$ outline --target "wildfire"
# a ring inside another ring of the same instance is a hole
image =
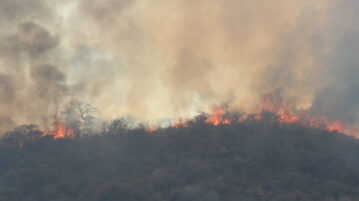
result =
[[[221,108],[218,107],[214,108],[212,113],[207,120],[206,123],[209,123],[217,126],[221,124],[229,124],[231,123],[229,119],[224,118],[224,110]]]
[[[45,132],[45,134],[51,136],[55,139],[69,138],[73,138],[74,136],[74,131],[71,129],[67,128],[64,124],[59,122],[55,122],[55,130],[53,131],[49,131]]]
[[[278,121],[282,123],[296,123],[304,126],[308,126],[318,128],[325,129],[329,131],[336,131],[344,134],[353,135],[355,134],[355,130],[350,129],[343,123],[339,121],[331,121],[324,117],[317,118],[313,117],[310,117],[306,115],[296,115],[289,111],[285,111],[285,112],[276,113],[277,116],[278,114],[279,119]]]
[[[336,131],[348,135],[355,136],[357,131],[348,127],[348,126],[343,123],[339,121],[332,121],[325,117],[319,117],[308,115],[308,111],[304,111],[290,110],[288,106],[284,104],[282,104],[280,100],[275,100],[270,96],[266,96],[263,98],[263,102],[259,111],[256,113],[255,118],[257,120],[263,119],[263,112],[265,111],[270,112],[274,114],[278,117],[278,121],[281,123],[296,123],[305,126],[313,127],[318,128],[325,129],[329,131]]]
[[[154,132],[158,130],[158,126],[154,125],[147,129],[147,132],[151,132],[150,133]]]
[[[327,129],[331,131],[345,131],[345,127],[344,126],[341,122],[337,121],[333,121],[335,122],[331,122],[328,126],[327,124]]]
[[[176,120],[172,122],[172,127],[176,128],[183,127],[187,127],[188,126],[186,121],[185,120],[180,118],[181,119]]]
[[[357,131],[354,129],[349,128],[348,126],[343,123],[339,121],[331,121],[324,117],[322,117],[318,119],[312,119],[309,125],[310,126],[319,128],[323,128],[329,131],[335,131],[352,136],[356,136]]]
[[[298,117],[294,115],[288,110],[286,109],[279,117],[279,121],[283,123],[293,123],[299,121],[299,117]]]
[[[269,107],[269,103],[267,102],[265,103],[266,107],[253,114],[242,117],[235,120],[230,118],[226,115],[226,111],[221,107],[215,107],[212,112],[212,113],[207,116],[205,121],[207,124],[211,124],[215,126],[231,124],[232,123],[240,123],[245,121],[252,117],[257,121],[263,120],[269,117],[265,116],[269,113],[273,114],[273,121],[276,121],[282,124],[298,124],[304,126],[316,128],[323,129],[330,131],[335,131],[344,134],[356,137],[357,130],[351,129],[346,125],[339,121],[331,121],[324,117],[316,117],[308,115],[308,112],[304,111],[292,111],[286,107],[281,108],[278,104],[274,107]],[[173,120],[170,126],[174,128],[188,127],[188,123],[192,120],[185,120],[181,118],[176,120]],[[146,130],[151,133],[156,131],[160,128],[154,124]],[[62,134],[57,136],[63,136]],[[231,122],[236,121],[238,122]]]
[[[315,115],[311,115],[311,112],[306,110],[299,110],[293,109],[287,105],[281,103],[280,99],[274,99],[270,96],[265,96],[261,105],[257,112],[248,115],[240,116],[237,118],[231,118],[231,113],[227,113],[223,107],[217,107],[213,108],[211,114],[205,116],[205,123],[214,125],[215,126],[224,125],[234,123],[239,123],[243,122],[252,118],[257,121],[264,120],[268,118],[274,118],[270,120],[276,121],[282,124],[297,124],[308,127],[312,127],[316,128],[323,129],[330,131],[335,131],[344,134],[356,137],[358,131],[337,120],[331,120],[325,117]],[[177,128],[184,127],[188,127],[190,121],[180,118],[171,122],[170,127]],[[151,133],[156,131],[160,128],[155,125],[146,130]]]
[[[289,124],[293,123],[305,126],[323,129],[330,131],[335,131],[352,136],[356,136],[357,130],[351,129],[350,127],[339,121],[332,121],[325,117],[311,116],[308,111],[300,111],[288,109],[290,108],[285,105],[277,102],[279,100],[273,101],[272,98],[267,96],[263,100],[261,107],[253,116],[255,120],[263,120],[265,117],[265,113],[268,112],[274,114],[276,119],[274,120],[284,124]],[[205,122],[216,126],[221,125],[235,123],[237,122],[230,122],[233,120],[226,117],[226,113],[222,107],[215,107]],[[174,127],[187,127],[187,122],[181,119],[176,121],[171,125]],[[244,121],[249,118],[244,116],[241,120],[239,118],[237,124]]]

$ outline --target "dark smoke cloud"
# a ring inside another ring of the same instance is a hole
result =
[[[35,94],[37,97],[45,99],[49,98],[51,99],[47,101],[54,101],[52,102],[60,101],[66,92],[67,91],[66,89],[65,76],[56,66],[48,65],[38,65],[40,66],[36,66],[32,67],[31,72],[31,76],[34,83],[33,88],[34,86]]]
[[[27,0],[23,1],[19,0],[1,0],[0,3],[0,23],[2,26],[3,31],[7,31],[3,29],[9,28],[14,28],[10,26],[16,24],[20,21],[36,19],[48,18],[52,17],[51,15],[51,11],[46,3],[46,1],[40,0],[33,0],[29,1]]]
[[[327,87],[317,93],[313,108],[314,110],[334,119],[338,119],[353,123],[357,123],[359,119],[359,67],[359,57],[356,55],[359,50],[359,32],[355,31],[349,31],[341,38],[335,46],[332,54],[327,65],[330,67],[331,76],[331,80]]]
[[[102,1],[94,0],[80,0],[79,3],[79,10],[86,16],[98,22],[104,23],[104,25],[107,25],[112,22],[116,21],[116,18],[120,15],[121,15],[123,10],[126,9],[132,5],[135,1],[136,0],[106,0]]]
[[[0,57],[3,62],[1,66],[0,83],[1,83],[0,92],[1,108],[0,106],[1,132],[17,123],[31,123],[31,121],[45,126],[48,122],[55,121],[48,115],[55,113],[56,107],[58,107],[65,96],[66,90],[66,75],[53,63],[56,60],[52,58],[60,42],[58,37],[54,36],[44,27],[34,22],[22,22],[18,24],[17,30],[12,33],[2,35],[0,45]]]
[[[284,1],[276,0],[265,1],[255,0],[184,0],[162,1],[108,0],[100,1],[92,0],[62,1],[53,6],[44,0],[25,1],[1,0],[0,5],[0,107],[0,126],[4,128],[23,123],[37,123],[43,126],[51,124],[54,114],[59,109],[58,115],[73,101],[92,102],[104,118],[113,118],[125,115],[132,115],[143,120],[151,120],[181,116],[188,117],[200,110],[205,110],[214,105],[225,103],[232,109],[240,108],[248,112],[256,111],[261,104],[263,97],[270,95],[292,109],[305,109],[319,116],[324,115],[333,120],[342,120],[357,126],[359,113],[358,70],[359,31],[357,23],[359,4],[353,0]]]
[[[2,42],[0,46],[0,50],[2,57],[11,61],[19,61],[19,59],[26,59],[31,61],[35,61],[40,60],[47,56],[47,52],[54,48],[58,45],[59,41],[56,37],[51,36],[49,32],[43,27],[35,23],[30,22],[19,23],[17,33],[5,36],[2,38]]]
[[[0,74],[0,94],[1,94],[0,98],[1,103],[4,103],[9,102],[15,98],[15,96],[16,82],[15,84],[11,76],[6,75],[2,74]]]

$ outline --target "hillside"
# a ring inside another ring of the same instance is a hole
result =
[[[248,121],[236,124],[214,126],[197,119],[187,127],[160,129],[150,134],[143,128],[128,129],[122,124],[114,123],[98,135],[78,137],[74,139],[63,139],[55,140],[49,137],[35,137],[40,134],[36,127],[25,126],[7,134],[1,141],[0,152],[0,200],[13,201],[154,201],[188,201],[192,200],[221,201],[349,201],[359,200],[359,140],[344,135],[315,128],[308,128],[293,124],[282,124],[275,121]]]

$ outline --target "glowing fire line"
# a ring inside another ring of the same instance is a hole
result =
[[[55,139],[69,138],[73,138],[74,136],[74,131],[71,129],[67,128],[64,124],[59,122],[55,122],[55,130],[53,131],[49,131],[45,132],[46,135],[51,136]]]
[[[357,131],[349,128],[343,123],[339,121],[331,121],[324,117],[312,117],[308,115],[304,114],[295,114],[285,107],[281,108],[278,104],[274,107],[270,107],[267,100],[262,107],[264,107],[253,115],[255,120],[259,121],[265,119],[265,112],[273,113],[275,116],[277,121],[284,124],[289,124],[293,123],[305,126],[328,130],[329,131],[335,131],[352,136],[356,136]],[[248,117],[244,117],[238,120],[238,122],[231,122],[232,120],[226,117],[225,110],[220,107],[216,107],[208,117],[205,121],[207,124],[211,124],[215,126],[224,125],[234,123],[239,123],[245,121]],[[190,120],[186,121],[182,119],[178,119],[173,121],[171,127],[177,128],[182,127],[187,127]],[[154,132],[158,130],[158,126],[153,126],[148,129],[149,132]]]

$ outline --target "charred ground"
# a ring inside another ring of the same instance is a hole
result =
[[[76,137],[72,139],[54,139],[48,136],[43,136],[36,126],[24,126],[6,134],[1,141],[0,152],[0,200],[15,201],[46,201],[50,200],[65,201],[141,201],[146,200],[163,201],[167,200],[174,201],[200,200],[215,201],[342,201],[359,200],[359,141],[352,137],[316,128],[310,128],[296,124],[281,123],[270,118],[266,118],[259,121],[254,119],[235,124],[215,125],[209,124],[200,116],[184,127],[159,129],[151,134],[142,127],[129,129],[123,121],[115,121],[96,135]]]

